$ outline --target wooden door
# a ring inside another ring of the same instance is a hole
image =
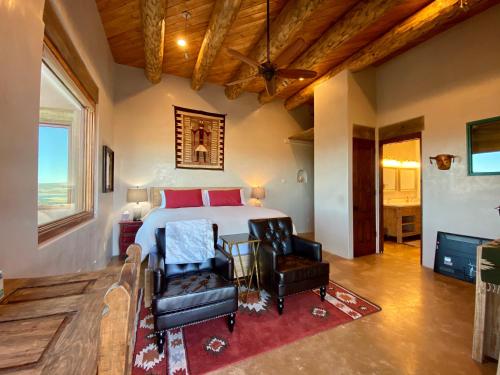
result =
[[[353,138],[353,245],[355,257],[376,253],[376,216],[375,201],[376,197],[375,180],[375,141],[369,139]]]

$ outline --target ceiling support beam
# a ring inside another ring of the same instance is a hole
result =
[[[432,3],[410,17],[375,41],[359,51],[318,79],[295,94],[288,98],[285,102],[286,109],[290,110],[295,108],[311,99],[314,94],[314,88],[330,79],[342,71],[346,69],[357,71],[361,70],[401,49],[415,41],[423,37],[433,29],[438,27],[463,14],[464,10],[460,8],[460,0],[439,0]],[[468,0],[468,12],[473,11],[474,7],[478,6],[481,0]]]
[[[299,69],[314,70],[315,66],[319,63],[334,50],[375,22],[389,10],[403,1],[399,0],[364,0],[359,3],[350,10],[338,21],[334,23],[327,32],[322,35],[318,41],[314,44],[289,66],[290,69]],[[259,101],[264,104],[272,101],[274,97],[280,93],[296,80],[288,79],[279,79],[276,88],[275,96],[270,96],[266,91],[262,91],[259,96]]]
[[[210,19],[208,28],[205,34],[192,75],[191,86],[193,90],[200,90],[205,81],[213,62],[220,50],[226,36],[230,29],[232,24],[236,17],[240,8],[241,0],[216,0]]]
[[[306,20],[318,7],[322,2],[328,0],[292,0],[287,3],[278,16],[272,23],[270,29],[270,55],[271,59],[278,57],[285,49],[296,38],[297,34],[303,27]],[[253,60],[259,62],[265,62],[267,50],[266,34],[264,33],[261,38],[252,51],[249,56]],[[242,80],[255,75],[257,70],[253,67],[244,63],[230,81]],[[230,99],[236,99],[243,91],[251,81],[250,81],[226,87],[225,92],[226,96]]]
[[[142,18],[144,42],[145,64],[145,74],[149,81],[155,84],[161,82],[161,77],[163,64],[164,46],[165,19],[166,5],[166,0],[142,0],[141,3]]]

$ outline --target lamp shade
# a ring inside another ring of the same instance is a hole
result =
[[[147,188],[140,188],[136,187],[138,188],[129,188],[127,192],[127,202],[135,202],[139,203],[140,202],[144,202],[148,201],[148,199]]]
[[[262,187],[253,187],[251,190],[251,198],[258,199],[264,199],[265,197],[265,189]]]

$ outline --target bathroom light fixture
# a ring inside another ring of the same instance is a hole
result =
[[[407,168],[411,169],[420,168],[420,162],[416,161],[411,161],[405,160],[407,161],[402,161],[391,159],[383,159],[382,161],[382,165],[383,167],[402,168]]]

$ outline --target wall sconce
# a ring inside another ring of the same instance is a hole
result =
[[[265,190],[264,188],[259,186],[260,187],[252,187],[251,192],[251,198],[256,199],[257,201],[257,206],[262,206],[262,204],[261,199],[262,201],[265,197]]]
[[[308,178],[307,173],[305,170],[301,169],[300,168],[297,172],[297,183],[306,183],[308,182]]]
[[[443,170],[449,170],[451,166],[452,163],[457,156],[456,155],[446,154],[440,154],[433,157],[429,157],[431,166],[434,163],[431,161],[435,160],[437,165],[438,169]]]
[[[140,220],[142,212],[139,203],[142,202],[147,202],[148,200],[147,188],[139,188],[138,186],[135,188],[129,188],[127,191],[127,202],[136,202],[136,206],[134,210],[133,220],[136,221]]]

